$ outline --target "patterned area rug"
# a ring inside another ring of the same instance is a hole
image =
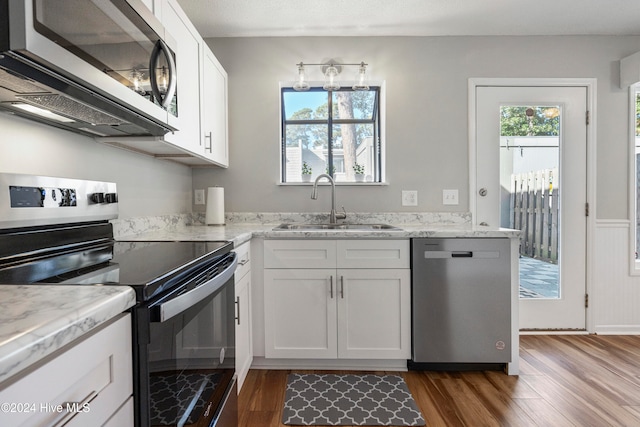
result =
[[[286,425],[312,426],[316,425],[399,426],[424,426],[425,422],[402,377],[394,375],[346,375],[324,374],[288,374],[282,423]]]

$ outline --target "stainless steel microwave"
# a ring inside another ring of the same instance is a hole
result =
[[[170,125],[172,116],[178,116],[177,101],[179,87],[176,70],[176,43],[146,6],[139,0],[0,0],[0,109],[66,129],[92,136],[161,136],[176,129]]]

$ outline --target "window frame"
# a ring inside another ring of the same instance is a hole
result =
[[[292,83],[280,84],[279,94],[280,104],[280,172],[279,185],[309,185],[309,182],[286,181],[286,131],[287,125],[326,125],[328,138],[327,145],[327,164],[333,165],[334,156],[333,151],[333,126],[343,124],[371,124],[374,130],[372,143],[375,153],[374,163],[373,180],[368,182],[339,181],[334,184],[339,185],[386,185],[385,168],[384,121],[384,83],[370,84],[370,90],[375,90],[375,96],[372,114],[373,119],[337,119],[332,117],[333,109],[333,93],[338,91],[327,91],[322,88],[323,82],[311,82],[310,92],[318,92],[327,93],[328,101],[328,118],[319,120],[287,120],[286,115],[284,97],[286,92],[295,92]],[[338,90],[344,92],[356,92],[352,89],[345,87]],[[334,171],[329,174],[334,178]]]

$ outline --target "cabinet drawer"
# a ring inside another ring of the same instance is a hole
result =
[[[336,240],[265,240],[264,245],[264,268],[336,268]]]
[[[403,240],[337,240],[337,268],[410,268],[410,244],[408,239]]]
[[[241,279],[251,270],[250,255],[250,242],[246,242],[233,250],[237,253],[238,259],[238,265],[235,274],[235,280],[237,281]]]
[[[0,412],[0,426],[16,426],[20,425],[39,426],[63,425],[68,426],[96,426],[104,424],[132,394],[131,323],[130,315],[126,314],[113,323],[85,338],[62,353],[57,355],[6,387],[0,390],[0,402],[8,402],[20,405],[23,410],[15,412]]]

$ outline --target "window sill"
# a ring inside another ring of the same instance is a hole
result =
[[[339,187],[344,186],[387,186],[390,184],[386,182],[336,182],[335,185]],[[313,186],[315,182],[311,181],[312,182],[291,182],[283,183],[281,182],[276,185],[281,186]],[[331,184],[325,180],[318,182],[318,185],[323,186],[327,186]]]

